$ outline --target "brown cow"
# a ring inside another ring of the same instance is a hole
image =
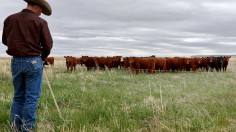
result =
[[[122,61],[122,56],[112,56],[114,57],[110,57],[112,61],[112,67],[115,68],[121,68],[122,66],[121,62],[122,63],[121,59]]]
[[[96,67],[95,60],[94,62],[94,57],[84,56],[83,55],[80,59],[80,63],[85,65],[87,68],[87,70],[95,69]]]
[[[185,72],[187,69],[188,64],[189,66],[189,62],[188,58],[183,57],[179,57],[178,66],[179,66],[179,70],[182,71],[184,70]]]
[[[149,70],[147,71],[151,74],[155,74],[155,60],[156,62],[155,58],[151,57],[144,58],[138,57],[133,57],[135,58],[130,58],[129,61],[129,66],[133,73],[135,70],[136,74],[138,74],[140,70]]]
[[[54,64],[54,57],[47,57],[43,63],[43,65],[49,65],[53,66]]]
[[[95,57],[94,59],[96,66],[97,69],[105,70],[107,68],[110,70],[112,67],[112,60],[110,58],[106,57]]]
[[[65,59],[66,57],[66,62],[67,70],[68,72],[70,67],[71,68],[71,72],[74,70],[75,71],[77,63],[77,61],[76,57],[68,56],[64,56]]]
[[[81,58],[77,58],[77,64],[81,65],[82,67],[83,63],[82,61]]]
[[[228,65],[229,59],[230,58],[232,57],[230,56],[224,56],[223,61],[223,66],[222,64],[223,71],[227,72],[226,71]]]
[[[166,58],[155,58],[155,70],[160,71],[166,72]]]
[[[124,57],[123,60],[123,67],[125,68],[129,68],[129,62],[130,58],[133,58],[131,57]]]
[[[208,68],[210,64],[210,57],[202,57],[199,65],[199,69],[202,69],[204,72],[204,70],[208,71],[210,69]]]
[[[180,70],[179,69],[179,59],[180,58],[176,57],[171,58],[173,57],[170,58],[166,57],[166,67],[167,71],[173,71],[171,72],[176,71]]]
[[[195,58],[190,58],[190,62],[191,70],[195,72],[199,67],[200,61],[201,63],[201,58],[193,57]]]

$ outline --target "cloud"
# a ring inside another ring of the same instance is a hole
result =
[[[148,56],[152,55],[165,56],[184,56],[212,54],[236,54],[236,44],[235,30],[236,28],[236,2],[233,0],[221,1],[223,0],[173,0],[169,1],[159,0],[88,0],[74,0],[64,1],[48,0],[52,6],[53,12],[51,17],[42,15],[42,17],[47,20],[54,40],[54,46],[51,55],[57,56],[70,55],[79,56],[83,55],[100,56],[110,56],[114,55],[133,56]],[[1,12],[0,16],[2,20],[11,13],[19,11],[25,7],[25,3],[21,1],[6,1],[4,6],[0,5]],[[5,47],[1,44],[0,49],[0,55],[5,54]],[[2,28],[3,21],[0,24]],[[16,9],[14,5],[18,5]]]

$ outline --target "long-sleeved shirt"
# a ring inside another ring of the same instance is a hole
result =
[[[41,56],[42,60],[46,60],[45,59],[50,53],[53,43],[52,37],[49,30],[47,22],[42,18],[38,16],[32,11],[27,9],[23,9],[20,13],[13,14],[9,16],[5,19],[4,24],[2,36],[2,40],[3,44],[7,46],[7,54],[16,57],[39,56]]]

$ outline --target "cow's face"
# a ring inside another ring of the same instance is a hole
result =
[[[86,62],[87,59],[88,61],[89,56],[82,56],[80,59],[80,60],[82,63]]]
[[[201,62],[201,58],[196,58],[199,65]]]
[[[134,64],[134,58],[129,58],[128,62],[131,66],[133,62]]]
[[[65,59],[66,57],[66,62],[69,62],[71,57],[73,56],[64,56]]]
[[[230,57],[231,59],[231,56],[224,56],[223,60],[228,62],[229,60]]]
[[[189,65],[191,60],[190,58],[186,58],[185,61],[187,65]]]
[[[213,61],[213,57],[209,57],[209,62],[212,63]]]

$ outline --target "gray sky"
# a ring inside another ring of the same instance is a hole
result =
[[[52,15],[48,16],[40,15],[48,22],[54,42],[54,45],[50,56],[62,56],[66,55],[79,56],[85,55],[94,56],[112,56],[116,55],[129,56],[148,56],[152,55],[161,56],[180,56],[203,55],[227,55],[236,54],[236,0],[58,0],[48,0],[52,8]],[[2,36],[3,20],[9,15],[20,11],[27,6],[23,0],[0,0],[0,24],[1,28],[0,31]],[[6,56],[6,46],[0,44],[0,56]]]

